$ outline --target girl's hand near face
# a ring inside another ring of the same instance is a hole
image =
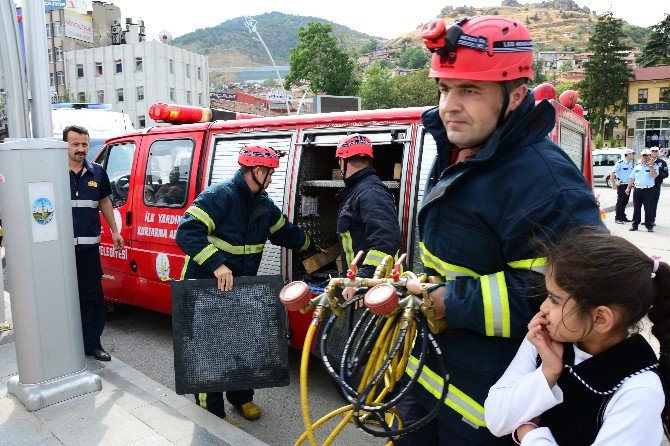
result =
[[[526,338],[535,346],[542,361],[542,370],[550,388],[555,385],[563,370],[563,359],[562,359],[564,347],[562,343],[556,341],[551,338],[546,328],[549,323],[543,312],[538,312],[533,318],[528,325],[529,331]]]

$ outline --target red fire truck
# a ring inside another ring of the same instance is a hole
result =
[[[107,169],[113,192],[112,199],[117,224],[127,244],[122,252],[114,252],[109,229],[104,224],[100,250],[104,272],[103,287],[107,301],[138,306],[166,313],[171,312],[169,279],[179,279],[185,256],[174,242],[178,221],[198,193],[211,184],[231,177],[238,168],[236,158],[243,145],[267,145],[286,152],[267,192],[290,220],[308,230],[318,244],[327,246],[337,242],[336,225],[338,205],[336,194],[343,186],[343,180],[335,178],[334,171],[337,167],[334,156],[337,141],[353,132],[365,135],[373,142],[376,170],[395,198],[402,235],[402,251],[408,254],[407,264],[414,270],[421,269],[416,218],[431,165],[436,153],[436,143],[421,125],[420,116],[426,108],[409,108],[265,118],[255,118],[188,124],[203,119],[200,113],[193,113],[193,107],[174,107],[162,117],[179,125],[146,129],[110,139],[95,159]],[[589,127],[586,120],[552,100],[557,114],[557,125],[549,136],[566,151],[592,185]],[[280,274],[287,280],[302,280],[317,285],[339,272],[335,261],[308,275],[297,254],[268,244],[263,254],[259,274]],[[299,346],[300,336],[295,336],[294,346]],[[293,330],[301,324],[290,320]],[[292,313],[291,317],[299,318],[300,314]]]

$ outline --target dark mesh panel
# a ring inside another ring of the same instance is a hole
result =
[[[172,281],[173,337],[175,368],[175,385],[177,394],[250,389],[285,386],[289,385],[287,332],[285,310],[277,297],[284,281],[278,276],[235,277],[233,291],[223,292],[216,289],[217,279]]]

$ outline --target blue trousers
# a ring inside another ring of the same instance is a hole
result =
[[[647,228],[653,228],[653,220],[655,216],[654,206],[655,194],[654,187],[641,189],[636,187],[633,194],[634,210],[631,226],[636,229],[642,220],[641,213],[643,207],[644,209],[644,226]]]
[[[89,352],[96,349],[102,349],[100,339],[105,324],[106,306],[104,302],[103,291],[101,283],[102,273],[99,250],[97,246],[87,249],[76,249],[75,252],[78,284],[79,298],[81,316],[84,347],[85,351]]]

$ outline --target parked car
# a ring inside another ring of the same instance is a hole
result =
[[[624,151],[627,147],[618,147],[614,148],[595,149],[592,154],[594,184],[600,183],[601,184],[605,184],[609,187],[611,187],[610,173],[613,169],[617,161],[624,158]]]

